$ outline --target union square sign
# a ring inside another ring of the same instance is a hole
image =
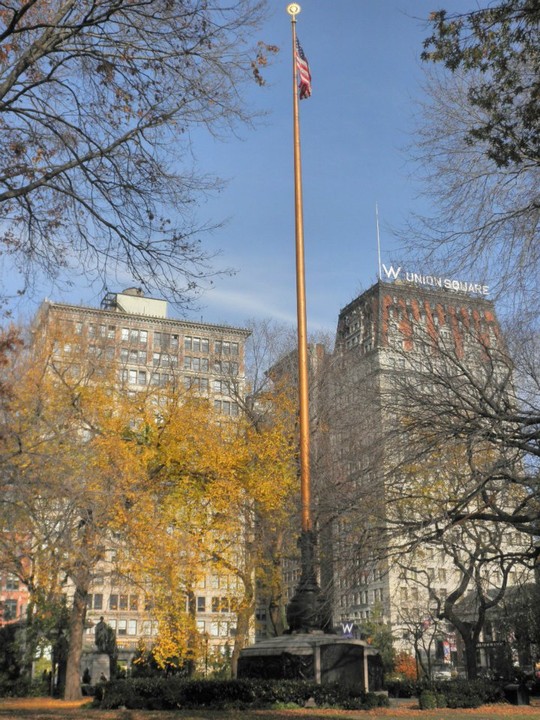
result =
[[[448,278],[441,276],[429,275],[403,270],[402,267],[387,266],[383,264],[382,269],[386,280],[405,282],[409,284],[428,286],[458,292],[473,293],[478,295],[487,296],[489,292],[489,286],[482,284]]]

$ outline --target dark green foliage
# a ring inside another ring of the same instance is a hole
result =
[[[470,681],[466,680],[432,681],[425,680],[420,682],[406,681],[393,681],[387,684],[387,689],[391,697],[409,697],[418,696],[420,700],[420,705],[422,709],[434,707],[442,708],[446,707],[453,708],[473,708],[485,704],[490,704],[504,701],[504,689],[500,684],[486,680],[480,680]],[[429,703],[433,702],[432,697],[437,705],[422,705],[423,702]],[[423,701],[421,698],[427,693]]]
[[[462,15],[449,14],[444,10],[432,13],[431,18],[434,34],[425,41],[423,59],[442,63],[453,72],[463,70],[471,79],[468,98],[471,105],[480,109],[482,120],[471,127],[469,133],[470,143],[485,143],[488,155],[499,167],[518,166],[540,161],[540,132],[538,122],[540,110],[540,6],[537,0],[504,0],[494,5]]]
[[[421,691],[419,698],[419,705],[422,710],[433,709],[437,708],[437,698],[436,694],[432,691],[428,690]]]
[[[419,694],[419,683],[415,680],[399,679],[385,680],[385,687],[388,692],[390,697],[399,698],[410,698]]]
[[[241,679],[237,680],[191,680],[175,677],[147,677],[112,681],[99,688],[94,702],[102,709],[112,709],[124,706],[129,709],[169,710],[174,709],[186,709],[202,707],[217,709],[232,708],[261,708],[294,703],[302,708],[310,698],[319,706],[329,706],[350,709],[368,709],[388,705],[388,698],[372,693],[356,692],[336,684],[318,685],[312,682],[298,681]]]
[[[437,707],[440,708],[444,708],[448,707],[448,704],[446,696],[444,693],[436,693],[436,697]]]
[[[445,684],[439,683],[437,687],[437,691],[446,697],[447,708],[473,708],[485,704],[499,702],[504,699],[504,694],[501,686],[491,682],[482,680],[469,681],[463,680],[456,680]]]
[[[15,623],[4,626],[0,630],[0,696],[17,696],[26,695],[29,688],[29,679],[24,677],[23,668],[23,653],[22,649],[23,645],[20,641],[20,636],[23,626],[19,623]]]

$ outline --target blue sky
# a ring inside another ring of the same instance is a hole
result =
[[[375,204],[379,207],[383,262],[402,256],[391,230],[404,224],[409,213],[426,210],[405,149],[414,141],[415,116],[422,93],[423,72],[419,58],[424,37],[429,33],[424,19],[442,4],[454,11],[471,9],[475,1],[453,0],[304,0],[296,28],[312,71],[313,95],[300,103],[303,178],[308,324],[310,331],[334,330],[339,310],[377,278]],[[291,28],[286,1],[270,0],[270,16],[255,38],[280,47],[280,53],[265,71],[266,87],[249,87],[245,98],[253,109],[267,114],[252,128],[241,128],[239,136],[224,142],[199,133],[195,138],[195,154],[200,169],[228,180],[223,192],[202,202],[198,211],[200,221],[228,220],[220,229],[202,240],[208,249],[222,251],[216,265],[236,268],[236,275],[217,279],[214,286],[200,300],[200,309],[186,318],[240,325],[249,317],[273,319],[295,323],[294,215],[291,100]],[[98,289],[81,284],[66,293],[43,285],[31,300],[23,302],[18,311],[29,317],[45,294],[58,301],[98,305]]]

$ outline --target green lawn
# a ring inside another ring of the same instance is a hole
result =
[[[44,698],[14,699],[0,699],[0,720],[174,720],[291,720],[302,718],[306,720],[357,720],[377,718],[401,720],[405,718],[422,718],[422,720],[498,720],[506,717],[515,720],[540,720],[540,702],[536,701],[534,705],[519,707],[507,705],[489,706],[473,710],[454,710],[442,709],[430,711],[420,711],[413,701],[402,703],[397,707],[373,710],[368,712],[312,709],[263,711],[213,711],[209,710],[169,712],[120,710],[104,711],[93,709],[86,703],[65,703],[61,701]]]

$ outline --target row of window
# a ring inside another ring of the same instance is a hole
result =
[[[198,596],[196,599],[196,609],[198,613],[204,613],[211,609],[212,613],[228,613],[237,611],[237,602],[235,598],[214,596],[211,597],[209,607],[205,596]],[[108,610],[115,611],[139,611],[139,596],[135,594],[112,593],[109,597],[108,606]],[[103,593],[94,593],[87,596],[87,608],[100,611],[104,609],[104,597]],[[145,601],[144,606],[144,610],[148,612],[152,609],[152,605],[150,601]]]
[[[185,356],[184,359],[184,369],[197,371],[208,372],[210,367],[208,358]],[[226,375],[238,376],[239,368],[238,362],[231,361],[215,361],[213,364],[213,372]]]
[[[229,416],[236,417],[239,415],[239,407],[237,403],[232,401],[224,400],[214,400],[214,407],[215,411],[221,414]]]
[[[210,607],[212,613],[223,613],[236,612],[238,608],[237,600],[234,598],[213,596],[211,599],[211,603]],[[197,612],[202,613],[207,612],[207,598],[204,596],[198,596],[196,599],[196,604]]]
[[[150,636],[155,636],[158,632],[158,626],[157,621],[149,620],[144,620],[140,621],[135,619],[126,619],[108,618],[107,623],[115,632],[119,636],[136,636],[139,630],[141,635]],[[95,634],[95,627],[87,628],[87,634],[91,635]]]
[[[204,635],[207,634],[211,637],[218,637],[227,638],[236,630],[236,626],[226,621],[211,621],[197,620],[197,629],[199,633]]]
[[[154,331],[153,336],[153,346],[163,349],[179,350],[180,334]],[[210,350],[210,338],[191,336],[184,336],[184,349],[196,353],[208,354]],[[122,342],[145,345],[148,343],[148,331],[143,329],[130,328],[122,327],[121,332],[121,338]],[[101,324],[88,324],[88,338],[95,338],[99,337],[116,340],[116,326]],[[214,352],[219,354],[239,356],[239,342],[216,340],[214,344]],[[83,322],[75,322],[75,334],[83,334]]]
[[[108,610],[122,610],[139,611],[139,596],[135,594],[124,594],[114,593],[109,596]],[[104,598],[103,593],[95,593],[87,595],[87,606],[89,609],[100,610],[104,609]],[[148,611],[152,608],[150,602],[145,602],[144,610]]]
[[[345,595],[340,596],[340,606],[345,607],[351,604],[356,605],[366,605],[377,602],[382,602],[384,597],[383,588],[377,588],[369,592],[367,590],[355,593],[348,597]]]
[[[176,377],[167,373],[149,373],[145,370],[131,369],[122,369],[119,374],[121,382],[131,385],[146,385],[149,379],[152,386],[164,386],[175,383]],[[209,393],[210,383],[208,378],[193,376],[187,376],[182,379],[186,390],[194,390],[204,393]],[[229,401],[215,401],[215,411],[228,415],[235,416],[239,416],[239,408],[237,404]],[[230,384],[226,381],[214,380],[212,384],[212,388],[213,392],[218,394],[227,395],[231,392]]]

